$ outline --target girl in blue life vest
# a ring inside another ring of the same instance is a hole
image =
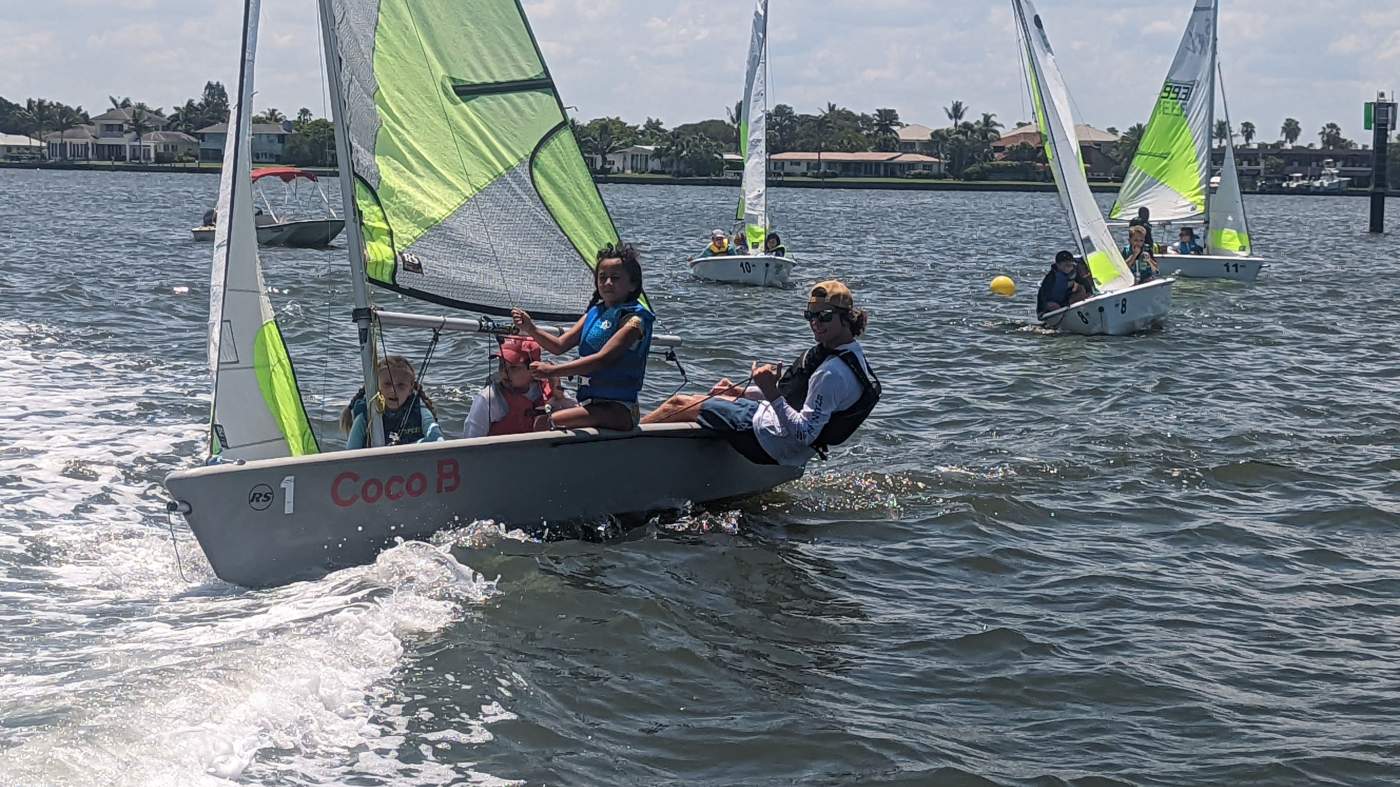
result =
[[[387,445],[395,445],[440,441],[444,439],[435,418],[432,403],[417,381],[412,363],[404,356],[393,355],[380,359],[376,364],[384,434]],[[348,433],[346,449],[366,448],[368,444],[368,421],[366,415],[365,392],[362,388],[343,411],[340,420],[342,432]]]
[[[537,379],[577,375],[585,378],[577,391],[580,405],[551,413],[550,424],[556,428],[594,427],[627,431],[637,427],[637,402],[644,378],[655,317],[640,301],[644,289],[638,252],[629,244],[607,245],[597,253],[595,271],[595,291],[584,315],[570,328],[558,337],[540,330],[525,311],[516,309],[511,313],[518,330],[532,338],[553,355],[561,355],[578,346],[579,359],[559,364],[531,363],[531,371]]]

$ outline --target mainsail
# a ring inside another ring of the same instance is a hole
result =
[[[251,191],[251,102],[260,0],[247,0],[245,6],[241,70],[230,108],[230,120],[220,181],[211,281],[208,354],[214,385],[211,425],[210,453],[226,460],[250,460],[317,453],[318,447],[308,422],[294,372],[265,289],[259,261]]]
[[[1201,216],[1207,212],[1208,185],[1211,174],[1211,137],[1213,126],[1217,17],[1217,0],[1197,0],[1184,35],[1148,123],[1145,128],[1111,214],[1116,220],[1135,217],[1140,206],[1149,208],[1153,221],[1172,221]]]
[[[1132,286],[1134,279],[1114,241],[1089,187],[1080,156],[1080,150],[1068,92],[1041,20],[1030,0],[1011,0],[1025,52],[1028,77],[1037,123],[1043,138],[1047,157],[1072,233],[1100,291],[1110,292]]]
[[[767,230],[766,201],[766,174],[767,164],[766,141],[767,0],[757,0],[754,14],[739,128],[739,152],[744,161],[741,198],[737,218],[744,222],[747,241],[749,249],[762,249]]]
[[[592,291],[591,267],[598,249],[617,240],[617,233],[584,161],[551,77],[519,3],[510,0],[330,0],[334,32],[338,40],[345,121],[369,281],[416,298],[480,312],[502,314],[518,306],[543,319],[569,319],[579,314]]]

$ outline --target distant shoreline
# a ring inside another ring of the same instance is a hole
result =
[[[771,178],[768,186],[778,188],[860,189],[915,191],[1019,192],[1054,192],[1054,183],[1017,181],[976,181],[886,178],[840,178],[812,179],[803,177]],[[134,165],[122,163],[80,162],[0,162],[0,169],[66,170],[109,172],[193,174],[220,174],[221,167],[211,162],[200,165]],[[676,177],[665,175],[596,175],[593,180],[600,184],[711,186],[737,188],[739,184],[738,178],[712,177]],[[1244,191],[1249,194],[1270,194],[1286,196],[1338,196],[1365,197],[1371,194],[1370,189],[1351,189],[1344,192],[1299,195],[1286,192]],[[1121,185],[1116,182],[1096,182],[1089,185],[1094,192],[1116,193]],[[304,168],[320,177],[335,177],[336,170],[313,167]],[[1400,184],[1390,190],[1389,196],[1400,196]]]

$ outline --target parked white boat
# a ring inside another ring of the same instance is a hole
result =
[[[1170,308],[1173,279],[1166,278],[1138,284],[1126,265],[1091,192],[1080,158],[1080,150],[1069,95],[1040,16],[1030,0],[1011,0],[1019,34],[1026,57],[1027,78],[1037,123],[1046,144],[1047,156],[1070,229],[1081,256],[1091,271],[1098,294],[1073,306],[1041,316],[1042,325],[1048,328],[1083,334],[1122,335],[1147,329],[1164,319]]]
[[[800,469],[753,465],[720,438],[691,425],[650,427],[624,432],[577,430],[388,447],[374,397],[368,400],[371,448],[322,454],[306,415],[292,364],[260,273],[249,181],[250,115],[259,0],[245,0],[241,61],[221,179],[211,286],[208,356],[214,381],[208,466],[174,472],[164,482],[220,578],[248,586],[275,585],[368,561],[398,538],[422,538],[446,526],[486,518],[525,526],[636,513],[751,495],[802,475]],[[371,308],[368,282],[419,300],[490,314],[521,306],[540,319],[575,318],[592,291],[592,254],[618,237],[574,139],[563,107],[522,10],[515,0],[482,0],[466,16],[454,0],[410,0],[412,14],[440,21],[407,36],[405,16],[379,16],[359,0],[318,0],[346,215],[362,217],[346,227],[362,378],[372,391],[379,327],[388,324],[437,330],[502,331],[493,322],[385,312]],[[442,105],[439,83],[414,64],[426,59],[451,76],[457,105]],[[460,28],[443,29],[448,19],[461,19]],[[627,483],[598,483],[611,476]]]
[[[327,194],[313,173],[293,167],[264,167],[251,173],[258,244],[267,246],[326,247],[344,230],[344,220],[336,216]],[[296,214],[300,211],[306,198],[302,183],[308,183],[324,205],[325,213],[323,217],[298,218]],[[264,186],[268,178],[283,183],[283,197],[280,209],[274,205]],[[192,229],[194,241],[213,242],[217,225],[208,224]]]
[[[1211,139],[1215,120],[1215,95],[1218,86],[1227,126],[1230,120],[1218,63],[1218,0],[1196,0],[1188,25],[1110,215],[1119,221],[1136,217],[1139,208],[1148,207],[1153,224],[1165,231],[1179,224],[1200,224],[1205,229],[1199,238],[1209,259],[1179,263],[1158,256],[1165,269],[1175,265],[1181,276],[1253,281],[1267,261],[1254,255],[1231,141],[1225,146],[1223,163],[1218,175],[1212,177]]]
[[[766,92],[768,52],[767,37],[767,0],[756,0],[747,64],[744,96],[741,105],[739,123],[739,153],[745,160],[736,221],[742,224],[746,242],[745,249],[735,254],[693,258],[690,264],[693,275],[711,281],[746,285],[780,287],[787,285],[795,261],[784,252],[783,257],[765,254],[765,242],[771,229],[766,202],[766,183],[768,160],[766,150],[767,97]]]
[[[1351,178],[1340,176],[1340,169],[1333,159],[1326,159],[1321,163],[1321,175],[1311,182],[1312,192],[1317,193],[1340,193],[1345,191]]]

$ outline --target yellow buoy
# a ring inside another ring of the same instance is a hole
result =
[[[993,293],[1005,297],[1010,297],[1014,295],[1016,291],[1016,285],[1012,279],[1004,275],[998,275],[990,282],[990,288]]]

